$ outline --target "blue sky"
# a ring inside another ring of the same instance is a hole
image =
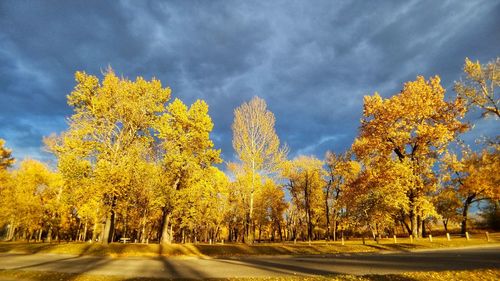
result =
[[[362,97],[377,91],[385,97],[398,93],[403,83],[420,75],[441,75],[443,84],[452,95],[452,82],[459,79],[465,56],[485,63],[500,55],[500,1],[467,1],[118,1],[0,1],[0,138],[4,138],[18,160],[27,157],[46,160],[51,157],[42,151],[42,137],[65,130],[67,117],[72,113],[65,99],[74,86],[74,71],[81,70],[98,76],[109,65],[120,75],[133,79],[137,76],[156,77],[172,89],[173,95],[188,103],[202,98],[208,102],[215,127],[212,135],[217,147],[222,149],[224,160],[233,160],[231,124],[234,108],[256,95],[265,99],[276,117],[278,135],[291,147],[291,155],[312,154],[322,158],[327,150],[342,151],[349,147],[357,133],[362,110]],[[476,126],[465,138],[470,141],[479,136],[497,134],[500,128],[495,120],[480,120],[472,116]]]

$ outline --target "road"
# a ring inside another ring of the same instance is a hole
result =
[[[361,275],[370,274],[394,274],[411,271],[426,271],[463,270],[489,268],[500,268],[500,246],[495,246],[445,250],[434,250],[413,252],[395,253],[345,254],[323,257],[316,256],[300,257],[286,256],[274,257],[270,256],[260,257],[228,258],[165,258],[161,257],[149,258],[142,257],[110,258],[106,257],[39,254],[28,255],[24,254],[0,254],[0,269],[10,269],[34,271],[54,271],[83,274],[112,275],[131,277],[195,278],[193,279],[243,277],[256,277],[298,275],[324,275],[347,274]]]

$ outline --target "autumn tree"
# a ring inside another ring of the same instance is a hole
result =
[[[467,58],[463,67],[464,75],[462,80],[455,83],[454,89],[460,97],[464,98],[468,102],[469,106],[474,106],[478,108],[482,111],[482,116],[493,115],[500,119],[500,95],[497,90],[500,84],[500,57],[482,66],[479,61],[474,62]]]
[[[110,68],[105,74],[102,82],[96,77],[79,71],[75,75],[77,85],[68,97],[68,104],[73,107],[74,113],[69,120],[69,129],[60,136],[49,142],[48,147],[61,159],[74,159],[78,164],[76,169],[84,169],[76,172],[90,179],[92,193],[98,197],[97,202],[103,202],[103,207],[106,217],[102,240],[104,244],[110,242],[113,238],[116,209],[120,199],[125,197],[133,185],[138,184],[134,179],[137,161],[147,159],[151,157],[150,149],[154,141],[153,134],[153,126],[157,121],[164,110],[164,105],[170,97],[170,88],[162,88],[161,81],[154,79],[147,81],[140,77],[133,81],[117,77]],[[72,168],[62,169],[63,177],[66,181],[72,177],[67,174],[73,172]]]
[[[410,221],[410,234],[417,238],[417,222],[421,219],[425,219],[425,210],[429,210],[431,205],[428,196],[431,192],[435,191],[437,182],[433,169],[437,159],[446,149],[447,145],[460,133],[467,129],[467,125],[459,121],[465,113],[465,105],[462,99],[445,100],[445,89],[440,84],[440,78],[436,76],[426,80],[420,76],[414,81],[405,83],[402,92],[384,100],[377,92],[372,96],[365,96],[363,117],[359,135],[353,145],[353,150],[358,158],[363,160],[370,170],[381,162],[394,161],[400,162],[405,169],[410,169],[411,173],[404,173],[410,182],[409,186],[400,186],[406,190],[406,199],[408,203],[408,212],[404,212]]]
[[[496,149],[485,149],[480,152],[474,152],[467,149],[463,149],[461,157],[451,153],[446,154],[443,160],[442,169],[445,174],[444,180],[448,188],[456,192],[462,202],[461,211],[461,233],[465,235],[467,230],[468,214],[471,204],[485,199],[496,201],[500,200],[500,176],[498,172],[500,165],[500,152]]]
[[[275,118],[273,113],[267,109],[267,106],[264,100],[258,97],[254,97],[251,101],[244,103],[234,111],[234,121],[232,126],[233,134],[233,147],[246,172],[250,174],[251,178],[246,227],[246,232],[248,237],[246,241],[252,243],[255,235],[255,227],[253,218],[254,200],[254,196],[256,188],[256,175],[260,174],[264,175],[275,172],[279,164],[285,158],[286,152],[286,148],[280,148],[280,142],[275,130]]]
[[[220,150],[216,150],[210,137],[213,126],[211,119],[208,113],[208,105],[203,101],[199,100],[192,104],[189,108],[177,99],[167,106],[165,114],[161,116],[156,125],[164,156],[162,160],[164,184],[162,190],[163,205],[162,209],[163,215],[161,238],[161,243],[170,243],[172,239],[171,226],[171,216],[173,212],[178,212],[176,203],[178,199],[186,199],[193,203],[197,191],[190,189],[197,187],[208,177],[213,176],[209,174],[213,164],[220,163]],[[212,175],[221,176],[216,173]]]
[[[448,232],[448,227],[451,222],[460,222],[459,212],[459,208],[462,206],[459,194],[453,188],[449,188],[449,186],[444,186],[439,189],[437,194],[433,199],[433,203],[439,216],[442,221],[443,225],[445,231]]]
[[[9,228],[8,227],[7,239],[11,239],[13,234],[12,232],[13,228],[12,219],[6,214],[11,211],[6,207],[11,205],[8,201],[9,185],[11,181],[10,174],[7,170],[7,168],[11,167],[14,162],[14,159],[11,155],[12,151],[4,146],[6,142],[2,139],[0,139],[0,226],[7,224]]]
[[[342,154],[337,154],[328,150],[325,161],[327,166],[328,181],[324,188],[325,198],[326,239],[330,239],[330,234],[333,234],[333,240],[337,240],[337,229],[340,212],[343,207],[340,200],[345,190],[357,177],[361,168],[359,163],[351,159],[351,152],[347,152]],[[332,221],[332,228],[330,225],[330,221]]]
[[[287,205],[285,201],[285,195],[282,187],[278,185],[270,178],[266,178],[257,190],[255,194],[255,202],[254,215],[258,231],[258,240],[261,241],[263,232],[268,233],[271,237],[272,242],[277,238],[275,234],[278,234],[280,241],[283,240],[283,216]]]
[[[314,226],[322,219],[322,215],[324,198],[323,189],[326,183],[325,180],[326,172],[323,167],[323,162],[315,157],[309,156],[300,156],[286,163],[283,170],[283,176],[288,181],[287,186],[290,192],[292,198],[292,202],[304,215],[307,233],[306,238],[310,241],[313,237]]]
[[[37,161],[28,159],[21,162],[20,167],[12,172],[11,180],[3,191],[0,201],[2,208],[2,217],[9,220],[9,232],[7,236],[7,240],[12,240],[17,229],[22,234],[23,238],[28,240],[35,239],[39,240],[42,232],[46,214],[51,211],[50,204],[51,194],[55,181],[55,174],[45,165]]]
[[[14,162],[14,159],[11,154],[12,154],[12,151],[4,146],[5,144],[5,140],[1,139],[0,140],[0,170],[4,170],[8,168],[9,167],[11,167]]]
[[[247,219],[250,191],[252,187],[252,176],[245,171],[244,167],[241,163],[229,162],[227,165],[227,170],[232,179],[229,185],[229,210],[227,214],[226,219],[228,230],[228,241],[245,241],[245,238],[247,226]],[[260,176],[256,174],[257,180],[253,181],[259,183]]]
[[[407,195],[416,179],[411,168],[409,161],[382,161],[363,165],[360,173],[351,184],[347,185],[341,198],[341,203],[347,206],[349,212],[348,217],[342,222],[346,225],[357,227],[361,232],[370,231],[374,239],[375,239],[385,231],[395,228],[394,222],[403,214],[408,212],[410,206]],[[419,202],[419,212],[423,211],[424,207],[428,207],[425,202]],[[401,222],[406,226],[411,234],[411,230],[403,219]]]

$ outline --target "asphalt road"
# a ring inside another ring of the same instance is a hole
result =
[[[0,269],[10,269],[34,271],[51,271],[105,275],[118,275],[130,277],[196,278],[194,279],[241,277],[258,277],[296,275],[324,275],[347,274],[361,275],[370,274],[393,274],[411,271],[425,271],[464,270],[490,268],[500,268],[500,246],[444,250],[439,250],[397,253],[346,254],[324,257],[297,257],[283,256],[277,257],[267,256],[263,257],[225,258],[150,258],[138,257],[118,258],[41,254],[28,255],[22,254],[0,254]]]

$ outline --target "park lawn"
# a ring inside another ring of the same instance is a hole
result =
[[[310,281],[344,280],[359,281],[422,281],[435,280],[439,281],[458,280],[463,280],[472,281],[479,280],[486,281],[490,280],[493,281],[500,280],[500,269],[480,269],[482,270],[460,271],[421,272],[410,272],[401,274],[381,275],[369,275],[359,276],[349,275],[319,276],[307,277],[303,276],[291,277],[255,278],[241,278],[219,279],[206,279],[209,280],[223,280],[246,281],[258,280],[295,281],[303,280]],[[0,280],[38,281],[48,281],[53,280],[62,281],[66,280],[79,281],[149,281],[172,280],[170,279],[142,278],[135,278],[115,276],[109,276],[85,274],[79,274],[52,272],[22,271],[14,270],[0,270]]]
[[[345,246],[339,241],[334,242],[316,241],[309,243],[305,242],[267,243],[248,245],[239,243],[213,244],[173,244],[169,245],[149,244],[128,244],[114,243],[107,245],[96,243],[73,242],[67,243],[42,243],[0,242],[0,253],[43,253],[121,257],[130,256],[199,256],[224,257],[266,255],[325,255],[343,253],[354,253],[384,251],[408,251],[422,249],[460,247],[477,245],[500,244],[500,235],[491,235],[490,243],[484,237],[474,236],[469,240],[457,237],[449,241],[444,237],[435,237],[431,243],[428,239],[415,239],[412,244],[408,238],[398,238],[395,244],[392,238],[384,238],[378,243],[371,240],[366,240],[364,245],[360,239],[345,241]]]

